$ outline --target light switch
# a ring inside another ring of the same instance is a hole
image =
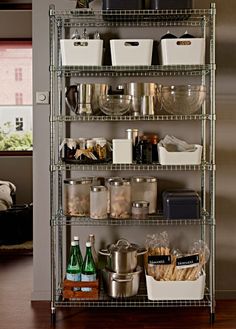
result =
[[[47,91],[38,91],[40,92],[36,92],[36,104],[49,104],[49,92]]]

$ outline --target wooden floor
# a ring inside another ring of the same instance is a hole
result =
[[[171,308],[165,309],[148,309],[144,308],[128,309],[113,308],[105,309],[95,308],[77,309],[61,309],[57,310],[56,325],[57,329],[127,329],[205,329],[209,328],[222,329],[236,329],[236,300],[232,301],[217,301],[216,318],[214,325],[209,324],[209,310],[196,308],[188,309]],[[0,329],[45,329],[52,328],[50,316],[50,306],[49,302],[37,302],[31,303],[30,298],[32,287],[32,256],[28,255],[20,256],[1,256],[0,257]]]

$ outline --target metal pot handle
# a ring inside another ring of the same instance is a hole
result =
[[[131,282],[133,279],[132,275],[131,277],[126,279],[112,278],[112,281],[119,282],[117,283],[126,282]]]
[[[100,251],[99,249],[99,254],[106,256],[111,256],[110,252],[106,249],[101,249]]]
[[[147,252],[146,248],[145,250],[143,250],[139,252],[137,252],[137,256],[143,255],[147,253]]]

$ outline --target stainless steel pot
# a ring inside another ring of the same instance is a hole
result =
[[[102,270],[103,276],[103,278],[105,282],[107,293],[110,296],[114,298],[119,298],[130,297],[136,295],[138,292],[139,287],[140,277],[142,270],[140,269],[134,272],[130,273],[122,274],[113,272],[106,268]]]
[[[102,255],[107,256],[107,266],[113,271],[117,273],[123,273],[121,274],[127,273],[125,274],[132,272],[136,269],[137,265],[137,257],[141,255],[143,255],[147,252],[145,248],[141,250],[138,246],[134,244],[130,244],[126,239],[121,239],[115,244],[110,245],[105,249],[101,250],[98,252]]]

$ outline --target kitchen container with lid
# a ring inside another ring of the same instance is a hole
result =
[[[131,210],[131,185],[130,181],[126,180],[114,180],[110,182],[110,217],[113,218],[121,219],[130,218]]]
[[[83,178],[75,179],[68,179],[64,180],[64,214],[67,216],[89,216],[90,208],[90,186],[92,186],[93,182],[93,178],[89,178],[81,177]]]
[[[107,218],[107,188],[104,186],[98,185],[100,186],[91,186],[90,191],[90,217],[94,219],[103,219]]]
[[[147,202],[149,202],[149,214],[152,214],[157,212],[157,178],[153,177],[140,176],[138,177],[132,177],[131,181],[132,189],[132,202],[138,200],[143,200]]]
[[[163,192],[162,196],[163,206],[163,214],[166,219],[198,219],[201,217],[200,210],[200,198],[197,192],[190,190],[183,190],[172,190]]]
[[[161,10],[170,9],[189,9],[193,8],[193,0],[150,0],[150,8],[153,9]]]
[[[146,253],[146,249],[141,249],[138,245],[130,243],[130,242],[125,239],[120,239],[114,244],[107,246],[107,249],[102,249],[98,252],[103,256],[107,256],[107,267],[111,270],[117,273],[128,273],[132,272],[136,269],[137,265],[137,257],[145,254]]]
[[[103,10],[139,10],[144,9],[145,1],[143,0],[103,0]]]
[[[147,219],[149,211],[149,202],[145,201],[139,201],[137,200],[132,202],[132,218],[135,219]]]
[[[109,177],[105,179],[105,185],[107,189],[107,213],[110,214],[110,182],[114,180],[122,180],[122,178],[117,176],[112,176],[114,177]]]

